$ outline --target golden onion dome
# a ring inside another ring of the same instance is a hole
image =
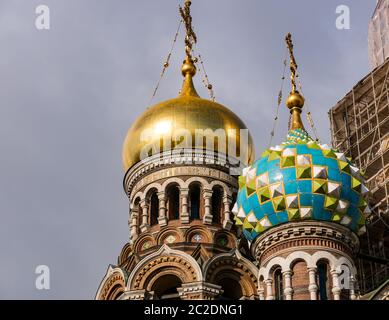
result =
[[[185,78],[179,97],[156,104],[149,108],[137,119],[128,132],[123,145],[123,164],[126,171],[141,160],[151,155],[149,150],[153,150],[152,154],[156,154],[160,151],[169,151],[175,148],[188,148],[213,151],[224,150],[227,156],[237,157],[244,162],[243,165],[252,163],[255,156],[254,148],[251,136],[248,131],[247,140],[242,137],[240,129],[247,129],[242,120],[230,110],[221,104],[205,99],[200,98],[193,85],[192,77],[197,73],[192,59],[187,57],[182,67],[182,73]],[[219,136],[223,131],[226,135],[225,139],[215,139],[215,133]],[[203,132],[204,139],[197,139],[199,132]],[[228,145],[235,145],[236,150],[229,150]],[[210,146],[206,141],[214,141]],[[232,140],[232,144],[227,143]]]

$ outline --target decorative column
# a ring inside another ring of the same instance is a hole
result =
[[[189,189],[187,188],[182,188],[180,189],[181,205],[181,210],[180,219],[182,224],[188,224],[190,220],[188,208],[188,201]]]
[[[355,285],[356,281],[354,276],[352,274],[349,279],[350,283],[349,282],[350,298],[352,300],[356,300],[357,298],[357,296],[355,290]]]
[[[270,279],[264,281],[266,286],[266,300],[274,300],[273,291],[273,289],[272,284],[274,282]]]
[[[259,282],[261,281],[257,282],[259,283],[258,293],[259,295],[259,299],[261,300],[265,300],[265,290],[263,282]]]
[[[332,279],[332,286],[333,284],[332,291],[334,299],[335,300],[340,300],[340,296],[341,290],[339,284],[339,276],[338,271],[334,270],[331,271]]]
[[[318,287],[316,283],[316,272],[317,268],[315,267],[310,267],[312,268],[308,268],[309,280],[309,284],[308,289],[310,293],[310,296],[311,300],[317,300],[317,293]]]
[[[141,232],[146,232],[149,228],[150,227],[148,221],[149,210],[149,206],[146,201],[147,200],[142,200],[140,204],[142,208],[142,223],[140,227]]]
[[[137,209],[132,208],[131,210],[129,222],[130,226],[130,237],[131,241],[135,241],[138,236],[138,217],[139,213]]]
[[[212,224],[213,217],[212,213],[211,202],[212,194],[212,190],[205,189],[203,192],[204,202],[204,210],[203,223],[206,224]]]
[[[163,227],[167,225],[166,206],[166,201],[165,192],[158,192],[159,206],[159,213],[158,222],[161,227]]]
[[[233,223],[230,218],[231,217],[231,213],[230,208],[232,201],[232,197],[228,195],[224,195],[223,197],[224,211],[223,228],[227,230],[230,230],[233,224]]]
[[[292,272],[291,270],[287,270],[282,273],[284,281],[284,295],[286,300],[292,300],[293,290],[291,284],[291,280]]]

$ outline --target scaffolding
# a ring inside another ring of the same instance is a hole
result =
[[[355,163],[365,174],[367,186],[370,190],[369,202],[373,213],[367,221],[367,233],[361,237],[361,248],[358,260],[359,285],[362,295],[378,287],[380,283],[389,278],[389,169],[389,58],[384,63],[375,69],[358,83],[350,92],[329,111],[333,147],[343,152],[348,156],[352,158]]]
[[[389,55],[389,0],[378,0],[375,10],[371,19],[369,23],[368,40],[368,45],[369,59],[371,67],[374,68],[382,64]]]

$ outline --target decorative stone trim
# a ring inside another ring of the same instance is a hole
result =
[[[145,289],[141,289],[139,290],[135,290],[124,292],[122,296],[121,295],[120,300],[145,300],[146,298],[146,291]]]
[[[270,247],[261,254],[261,261],[266,261],[270,257],[279,252],[289,250],[287,251],[293,252],[297,248],[305,247],[307,249],[311,248],[316,250],[320,248],[324,249],[331,249],[339,252],[340,255],[345,253],[352,257],[352,252],[349,247],[337,241],[329,239],[315,238],[303,237],[296,239],[286,240],[279,243]]]
[[[188,300],[211,300],[224,292],[221,290],[221,286],[201,281],[198,282],[186,283],[182,284],[181,288],[177,289],[179,293],[181,299]]]
[[[130,274],[128,283],[127,284],[127,290],[133,290],[144,289],[148,290],[147,285],[151,280],[151,278],[158,277],[160,273],[156,272],[158,268],[163,267],[171,268],[171,271],[180,273],[180,277],[185,282],[202,281],[202,271],[195,259],[189,255],[181,251],[172,249],[166,245],[162,245],[160,249],[144,257],[135,267]]]
[[[331,242],[336,241],[348,247],[350,252],[354,253],[358,251],[359,247],[359,241],[357,236],[347,228],[333,223],[325,222],[312,221],[308,222],[289,223],[273,228],[256,239],[251,248],[253,255],[256,256],[258,260],[263,260],[262,257],[270,248],[284,241],[288,241],[290,243],[294,240],[302,240],[304,237],[304,242],[296,242],[295,245],[298,246],[305,245],[305,241],[308,241],[306,245],[309,246],[310,239],[312,239],[312,246],[320,245],[320,241],[331,240]],[[313,239],[315,239],[315,244],[313,244]]]
[[[240,164],[236,169],[229,162],[225,156],[211,152],[205,152],[202,150],[194,150],[190,149],[188,150],[183,150],[179,155],[168,152],[161,153],[150,157],[136,164],[128,170],[124,178],[123,185],[126,192],[129,196],[135,183],[143,176],[164,167],[175,166],[186,167],[191,166],[195,168],[200,168],[212,167],[221,169],[225,172],[224,179],[229,182],[235,179],[228,174],[231,167],[238,172],[242,170],[244,166]],[[197,176],[202,174],[185,174],[192,176]],[[235,163],[240,163],[237,159]],[[156,178],[151,180],[156,181]]]
[[[125,290],[125,280],[126,282],[125,276],[121,268],[115,267],[109,266],[109,267],[105,276],[102,282],[101,283],[96,295],[96,300],[105,300],[110,299],[110,293],[111,295],[113,289],[118,285],[123,289],[122,292],[126,291]],[[120,291],[117,292],[120,293]]]

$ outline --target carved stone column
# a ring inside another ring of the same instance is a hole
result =
[[[232,197],[228,195],[225,195],[223,198],[224,211],[223,228],[227,230],[230,230],[233,224],[230,217],[231,217],[231,213],[230,208],[232,201]]]
[[[286,300],[292,300],[293,290],[291,283],[292,272],[291,270],[287,270],[282,273],[283,274],[284,284],[284,295]]]
[[[334,270],[331,271],[332,279],[332,286],[333,284],[332,291],[334,299],[335,300],[340,300],[340,294],[341,290],[339,284],[339,275],[338,271]]]
[[[212,194],[212,190],[205,190],[203,191],[204,205],[204,210],[203,223],[206,224],[212,224],[213,217],[212,213],[211,202]]]
[[[349,281],[350,281],[349,285],[350,293],[350,299],[352,300],[356,300],[357,298],[356,290],[355,289],[355,285],[356,281],[354,276],[352,275],[351,274]]]
[[[310,293],[310,296],[311,300],[317,300],[317,293],[318,287],[316,283],[316,272],[317,268],[313,267],[312,268],[308,268],[309,280],[309,284],[308,289]]]
[[[188,208],[188,201],[189,189],[187,188],[182,188],[180,189],[181,205],[181,210],[180,219],[182,224],[188,224],[190,220]]]
[[[142,223],[140,227],[141,232],[147,232],[150,226],[148,222],[149,211],[149,207],[148,203],[144,200],[142,200],[140,204],[142,208]]]
[[[264,283],[262,282],[258,282],[259,284],[258,292],[259,296],[260,301],[261,300],[265,300],[265,292]]]
[[[266,286],[266,300],[274,300],[273,289],[272,285],[273,281],[270,279],[264,281]]]
[[[160,192],[156,195],[158,195],[159,203],[159,213],[158,222],[161,227],[163,227],[167,225],[166,206],[166,199],[165,192]]]
[[[130,227],[130,237],[131,241],[135,241],[138,236],[138,217],[139,213],[138,210],[133,208],[131,211],[131,213],[129,221]]]

